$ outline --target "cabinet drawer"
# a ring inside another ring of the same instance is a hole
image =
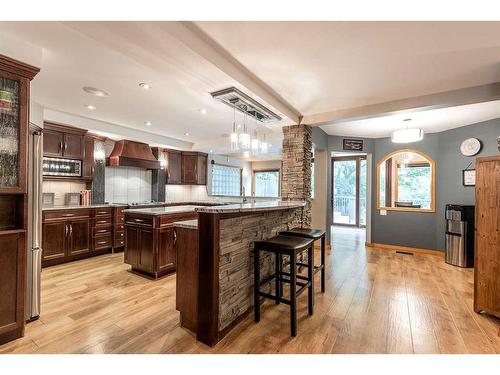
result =
[[[47,211],[43,212],[43,220],[48,221],[63,220],[75,218],[91,218],[91,209],[69,209],[71,210],[51,211]]]
[[[112,239],[111,235],[106,235],[108,236],[96,237],[94,240],[94,249],[100,249],[110,247],[112,246]]]
[[[96,217],[95,220],[95,225],[96,227],[103,226],[111,226],[112,222],[112,218],[110,217]]]
[[[106,228],[95,228],[94,232],[94,236],[96,237],[98,236],[111,235],[112,233],[112,228],[110,227]]]
[[[123,216],[116,216],[115,219],[115,223],[120,224],[124,224],[125,220],[125,217]]]
[[[116,240],[117,239],[124,239],[124,231],[119,231],[121,232],[115,232],[114,236]]]
[[[126,224],[137,225],[139,225],[152,226],[153,220],[153,218],[151,217],[143,217],[131,216],[127,216],[126,220]]]
[[[115,224],[115,232],[124,231],[125,227],[124,229],[124,224]]]
[[[161,217],[160,221],[160,225],[161,227],[170,226],[168,225],[177,221],[182,221],[196,219],[198,218],[198,213],[196,212],[192,212],[188,213],[182,213],[165,215]]]
[[[115,213],[118,216],[123,216],[124,214],[124,210],[128,208],[126,207],[117,207]]]
[[[123,239],[115,239],[114,246],[115,248],[120,247],[124,247],[125,243],[125,240]]]
[[[112,206],[111,208],[99,208],[95,209],[95,215],[96,217],[105,216],[111,216],[113,211],[113,210]]]

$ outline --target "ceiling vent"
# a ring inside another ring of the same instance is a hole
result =
[[[280,121],[282,118],[238,89],[234,87],[232,87],[225,89],[210,93],[212,97],[221,101],[229,106],[237,109],[241,112],[246,114],[261,122],[265,123],[275,121]]]

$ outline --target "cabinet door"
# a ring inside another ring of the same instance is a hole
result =
[[[141,269],[149,271],[154,273],[154,246],[153,231],[149,230],[139,229],[139,239],[138,244],[140,257],[139,255],[139,264]]]
[[[69,235],[70,241],[68,247],[68,255],[73,255],[90,252],[90,239],[91,233],[90,229],[91,227],[90,220],[86,219],[81,220],[72,220],[69,224]]]
[[[24,325],[24,294],[26,271],[26,251],[25,246],[24,233],[0,235],[0,315],[0,344],[13,338],[9,337],[13,332],[21,330]]]
[[[174,231],[173,227],[163,229],[159,230],[158,241],[158,272],[164,271],[166,270],[175,269],[176,257],[174,246]]]
[[[182,153],[173,151],[175,152],[167,151],[167,173],[166,184],[182,184]]]
[[[207,156],[205,155],[200,155],[198,156],[197,165],[197,184],[202,185],[206,185],[207,183]]]
[[[64,133],[64,141],[63,156],[66,158],[83,159],[83,154],[84,144],[82,135],[69,133]]]
[[[182,153],[182,184],[196,184],[197,180],[197,168],[198,158],[196,154],[188,154]]]
[[[126,226],[125,229],[125,251],[124,249],[125,257],[125,263],[129,264],[133,266],[139,264],[139,241],[138,243],[139,237],[139,230],[138,228]]]
[[[62,150],[64,143],[64,137],[63,133],[56,131],[45,129],[43,132],[43,152],[44,156],[53,157],[62,157]]]
[[[82,177],[90,179],[93,177],[94,157],[94,139],[90,137],[85,137],[84,142],[84,153],[83,164]]]
[[[66,256],[66,250],[67,234],[69,233],[68,222],[64,221],[58,221],[60,222],[46,223],[43,224],[42,235],[42,260],[48,260],[62,258]]]

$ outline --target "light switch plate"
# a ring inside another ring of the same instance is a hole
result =
[[[387,210],[380,210],[380,215],[385,216],[387,215]]]

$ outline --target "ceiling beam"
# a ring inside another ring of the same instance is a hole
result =
[[[222,71],[245,87],[252,93],[256,95],[282,113],[297,124],[299,124],[302,118],[301,113],[291,105],[273,89],[237,60],[218,43],[192,22],[165,22],[162,26],[173,36],[199,55],[216,66]]]
[[[500,99],[500,82],[488,84],[421,96],[402,99],[370,105],[304,116],[302,123],[314,126],[327,125],[349,121],[352,121],[401,113],[458,106],[498,100]]]

